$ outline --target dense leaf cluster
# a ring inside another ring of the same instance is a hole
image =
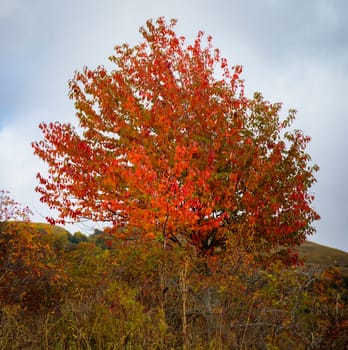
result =
[[[70,96],[75,102],[79,127],[61,123],[42,123],[43,140],[33,143],[34,152],[48,164],[49,176],[38,175],[40,183],[36,190],[41,194],[41,200],[59,211],[59,218],[50,222],[62,223],[68,219],[79,220],[85,218],[110,224],[110,231],[116,236],[131,239],[154,239],[166,245],[170,240],[183,245],[193,245],[204,254],[229,241],[253,251],[269,252],[280,246],[290,247],[300,243],[315,230],[311,223],[320,217],[311,206],[314,197],[310,190],[317,167],[311,164],[306,149],[309,138],[299,130],[292,130],[291,124],[295,117],[295,110],[290,110],[287,116],[281,119],[281,104],[268,102],[258,92],[251,98],[245,97],[241,66],[229,67],[226,59],[221,57],[219,50],[213,48],[211,36],[205,41],[201,31],[192,45],[185,45],[185,37],[178,37],[174,31],[175,20],[167,24],[162,17],[155,22],[149,21],[140,31],[145,41],[133,47],[126,44],[115,47],[115,55],[110,58],[116,69],[109,71],[102,66],[93,70],[86,68],[70,81]]]

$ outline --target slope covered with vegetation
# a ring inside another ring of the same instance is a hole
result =
[[[226,245],[224,257],[211,257],[199,256],[193,251],[189,256],[175,246],[165,249],[152,240],[139,245],[127,240],[112,240],[110,236],[97,231],[88,237],[80,233],[71,234],[64,229],[44,224],[12,222],[8,225],[2,224],[1,247],[4,248],[4,236],[21,242],[21,256],[11,260],[22,279],[12,276],[9,280],[3,277],[11,271],[4,271],[5,264],[1,264],[0,279],[0,349],[120,349],[265,349],[269,348],[288,349],[330,348],[342,349],[348,345],[348,290],[338,268],[314,264],[285,268],[277,263],[261,266],[251,255]],[[305,247],[308,260],[317,258],[318,245],[306,242]],[[19,247],[13,245],[12,252],[7,251],[7,263]],[[29,278],[24,272],[38,270]],[[8,298],[9,288],[13,297]],[[335,251],[326,248],[326,253]],[[27,262],[25,256],[31,257]]]
[[[325,265],[333,265],[341,267],[348,267],[348,253],[341,250],[329,247],[312,242],[306,241],[297,248],[297,250],[302,258],[307,262],[310,263]]]

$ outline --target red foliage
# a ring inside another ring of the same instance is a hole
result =
[[[86,68],[70,81],[70,97],[75,100],[79,131],[69,124],[53,123],[40,125],[45,139],[33,143],[34,152],[49,165],[49,174],[47,178],[38,173],[40,184],[37,188],[43,202],[61,212],[56,222],[61,223],[67,218],[77,220],[83,217],[98,221],[109,222],[115,233],[132,239],[153,236],[165,242],[172,241],[193,244],[205,252],[228,238],[252,249],[267,251],[279,246],[291,246],[297,244],[314,231],[311,223],[319,217],[310,205],[315,197],[308,191],[315,180],[313,174],[318,168],[309,164],[310,158],[305,149],[309,139],[301,131],[288,129],[296,114],[291,110],[285,120],[280,120],[281,103],[272,104],[264,100],[261,94],[257,92],[251,100],[244,95],[244,83],[241,79],[242,66],[229,67],[226,58],[221,58],[219,50],[213,48],[211,36],[207,38],[207,45],[203,46],[203,33],[199,32],[194,44],[185,46],[185,38],[174,33],[175,20],[167,24],[162,17],[155,22],[148,21],[146,27],[139,29],[145,41],[134,47],[124,44],[115,48],[116,54],[110,58],[117,68],[109,72],[102,65],[94,70]]]

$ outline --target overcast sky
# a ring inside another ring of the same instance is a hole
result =
[[[142,40],[138,30],[149,19],[161,16],[178,19],[177,32],[191,41],[199,29],[213,36],[213,44],[220,49],[231,65],[243,64],[246,92],[250,97],[254,91],[260,91],[268,101],[284,103],[284,116],[290,107],[298,110],[296,126],[313,138],[308,150],[314,162],[321,166],[317,176],[318,182],[313,188],[316,198],[314,206],[322,218],[317,224],[317,233],[309,240],[348,251],[347,225],[348,215],[348,166],[347,162],[348,148],[348,1],[342,0],[146,0],[0,0],[0,189],[9,190],[12,198],[30,207],[34,212],[33,221],[41,221],[50,212],[39,201],[39,196],[34,192],[36,172],[45,170],[45,165],[31,153],[30,141],[42,139],[37,125],[42,121],[55,121],[76,122],[72,102],[68,98],[67,81],[73,77],[75,70],[80,70],[86,65],[93,68],[100,64],[109,65],[107,58],[112,55],[114,46],[126,42],[133,45]],[[72,232],[85,228],[81,227],[69,228]]]

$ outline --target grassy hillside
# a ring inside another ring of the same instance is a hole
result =
[[[31,222],[13,221],[11,221],[7,222],[13,225],[22,225],[29,228],[34,231],[42,234],[61,235],[68,235],[69,233],[67,230],[62,227],[48,224],[48,223]]]
[[[62,235],[66,235],[70,233],[65,229],[63,227],[52,225],[45,223],[40,223],[30,222],[30,226],[35,229],[39,232],[43,234],[49,234]]]
[[[314,264],[318,264],[326,266],[335,266],[340,269],[344,276],[348,276],[348,253],[337,249],[321,245],[310,241],[306,241],[300,246],[297,249],[300,255],[300,257],[304,259],[305,263]]]
[[[341,267],[348,267],[348,253],[343,251],[325,246],[313,242],[305,241],[301,246],[297,248],[297,250],[302,258],[304,258],[305,262],[310,263],[325,265],[333,265]]]

